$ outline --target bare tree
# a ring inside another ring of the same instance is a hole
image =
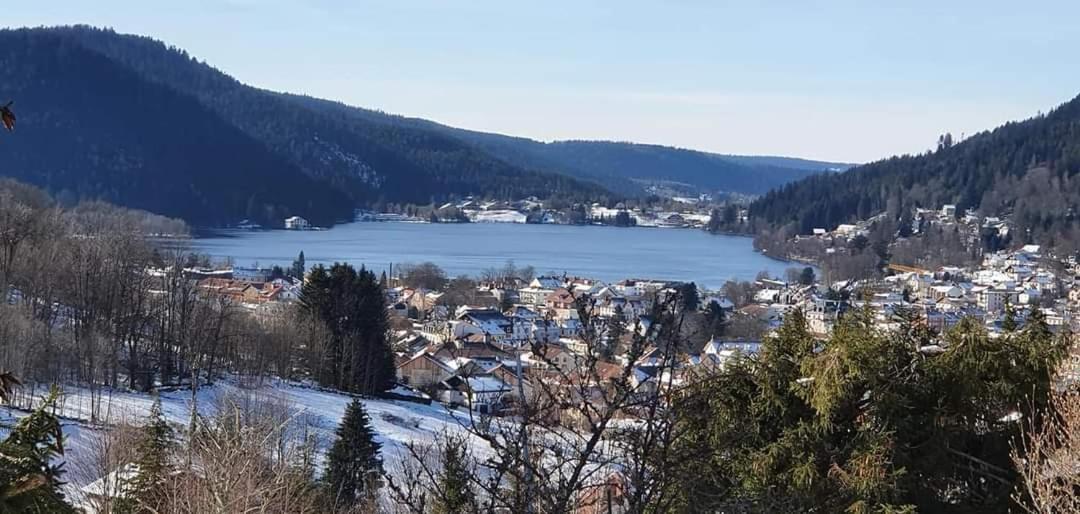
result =
[[[619,360],[606,359],[601,353],[606,322],[593,315],[595,305],[583,298],[577,300],[585,344],[584,353],[572,354],[545,341],[531,341],[528,347],[531,365],[529,371],[518,373],[517,391],[503,399],[501,416],[480,413],[470,405],[468,420],[461,423],[464,430],[490,454],[471,460],[471,486],[477,493],[476,510],[482,512],[562,513],[575,511],[612,512],[645,512],[667,504],[671,477],[663,473],[662,458],[677,435],[675,421],[668,406],[678,391],[675,379],[677,352],[683,330],[677,292],[658,295],[647,324],[635,323],[630,341]],[[440,494],[433,482],[438,473],[431,447],[411,447],[403,465],[405,479],[390,477],[391,495],[409,512],[430,512],[432,499]]]
[[[1044,416],[1025,420],[1025,434],[1013,448],[1012,459],[1021,476],[1021,487],[1012,497],[1026,511],[1033,514],[1059,514],[1080,512],[1080,393],[1070,392],[1053,396],[1048,411]]]

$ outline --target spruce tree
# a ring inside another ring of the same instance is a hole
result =
[[[474,501],[475,496],[470,484],[470,473],[465,464],[467,460],[465,441],[459,438],[448,436],[442,446],[442,468],[438,476],[437,494],[431,510],[435,514],[460,514],[476,510]]]
[[[323,479],[329,500],[332,505],[346,507],[354,505],[362,501],[372,501],[380,482],[382,463],[379,456],[380,444],[374,440],[374,432],[370,425],[370,421],[360,400],[354,399],[347,407],[341,423],[336,432],[337,438],[327,455],[327,467]]]
[[[64,455],[63,436],[59,420],[51,413],[59,391],[54,387],[43,404],[27,417],[21,419],[5,440],[0,441],[0,513],[75,513],[75,509],[67,502],[61,489],[62,485],[63,465],[52,465],[53,459]]]
[[[315,373],[322,385],[365,394],[376,394],[392,387],[395,377],[394,357],[388,338],[389,323],[384,290],[373,272],[362,268],[358,271],[348,264],[338,263],[328,269],[317,265],[309,273],[301,292],[301,305],[311,314],[322,320],[332,335],[319,366]]]
[[[299,253],[298,257],[294,260],[290,269],[290,275],[295,278],[303,280],[306,269],[305,256],[302,250]]]
[[[148,422],[143,428],[137,449],[138,455],[136,462],[137,474],[130,484],[126,497],[118,506],[118,512],[146,513],[160,512],[164,499],[163,487],[174,469],[171,461],[174,442],[174,432],[162,413],[160,398],[155,398],[148,417]]]

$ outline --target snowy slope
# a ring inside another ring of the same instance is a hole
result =
[[[146,418],[154,400],[151,395],[121,391],[99,391],[94,394],[85,388],[67,387],[61,396],[56,413],[63,417],[64,432],[67,437],[65,458],[72,492],[96,479],[85,470],[94,468],[88,462],[94,459],[95,440],[101,436],[103,428],[100,424],[89,424],[91,413],[96,409],[98,417],[112,423],[129,422],[139,423]],[[229,395],[288,404],[292,419],[304,425],[308,433],[315,434],[320,450],[325,451],[334,440],[334,433],[352,397],[295,383],[273,380],[257,387],[242,387],[237,380],[225,380],[200,388],[196,401],[200,414],[211,414],[219,398]],[[381,454],[387,471],[395,472],[406,455],[405,445],[411,442],[430,443],[443,431],[465,435],[464,424],[469,423],[468,414],[462,411],[452,411],[439,404],[426,405],[402,401],[364,399],[363,403],[382,446]],[[163,413],[170,422],[187,427],[191,413],[191,390],[161,392]],[[0,424],[9,426],[26,412],[0,408]],[[476,454],[483,455],[485,445],[474,439],[471,446]]]

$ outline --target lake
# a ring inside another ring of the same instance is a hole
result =
[[[356,222],[317,231],[255,231],[233,230],[217,231],[192,241],[195,249],[216,258],[232,258],[237,266],[288,266],[302,249],[308,264],[346,262],[382,271],[402,263],[432,261],[452,276],[460,274],[478,275],[485,268],[500,267],[509,259],[519,266],[532,265],[538,274],[567,274],[609,281],[634,278],[694,281],[701,287],[718,288],[729,279],[752,280],[760,270],[780,277],[794,264],[772,259],[754,251],[751,238],[710,234],[695,229],[628,228],[597,226],[546,225],[496,223],[442,224],[388,222]]]

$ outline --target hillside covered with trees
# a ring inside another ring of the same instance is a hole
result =
[[[271,220],[299,213],[319,223],[329,223],[350,215],[352,206],[346,195],[304,174],[301,170],[194,99],[162,85],[149,82],[122,65],[66,39],[38,31],[0,32],[0,92],[17,100],[20,118],[18,128],[0,143],[1,174],[47,188],[61,201],[70,204],[82,199],[98,199],[185,219],[199,225],[217,225],[245,218]]]
[[[425,204],[468,195],[508,199],[527,196],[600,199],[609,195],[602,187],[563,175],[516,167],[441,132],[372,121],[311,108],[292,97],[247,86],[178,49],[152,39],[85,27],[0,31],[0,61],[6,71],[0,79],[0,92],[19,101],[20,127],[3,149],[4,174],[45,187],[63,200],[100,199],[185,219],[197,225],[222,225],[245,218],[276,225],[284,216],[301,215],[320,225],[351,218],[353,209],[387,202]]]
[[[706,192],[745,195],[759,195],[788,183],[816,174],[847,169],[851,164],[818,161],[785,157],[724,155],[666,146],[609,141],[575,140],[544,142],[527,138],[455,128],[423,119],[402,117],[348,106],[341,103],[307,97],[293,97],[298,101],[315,108],[399,126],[432,130],[452,136],[500,159],[522,168],[549,170],[598,183],[619,194],[630,196],[642,195],[651,186],[669,186],[688,193]]]
[[[914,207],[937,209],[946,204],[956,204],[958,214],[974,209],[984,216],[1006,217],[1015,229],[1014,243],[1037,243],[1060,246],[1075,250],[1080,246],[1080,222],[1075,215],[1080,205],[1080,181],[1076,176],[1080,171],[1080,101],[1078,97],[1045,114],[1020,122],[1012,122],[953,144],[951,136],[942,138],[936,150],[922,154],[893,157],[854,168],[844,173],[816,175],[772,191],[752,203],[749,208],[750,230],[808,234],[815,228],[833,229],[839,224],[862,220],[884,212],[894,221]]]

